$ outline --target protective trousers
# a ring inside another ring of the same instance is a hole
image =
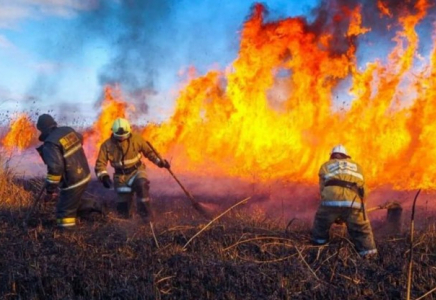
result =
[[[348,233],[352,242],[353,242],[358,253],[362,256],[369,254],[377,253],[375,244],[369,219],[365,217],[364,212],[360,209],[345,207],[338,207],[320,206],[316,213],[312,233],[312,241],[317,244],[324,244],[328,242],[329,238],[329,231],[332,224],[338,219],[345,222],[347,226]]]
[[[141,218],[146,222],[147,222],[153,219],[153,215],[150,202],[149,191],[149,182],[144,173],[140,171],[126,180],[124,184],[120,185],[120,177],[116,177],[115,182],[117,186],[116,190],[118,195],[117,210],[120,215],[125,218],[131,218],[133,211],[133,198],[135,193],[137,201],[136,200],[137,211]]]
[[[88,186],[88,182],[77,187],[70,189],[65,189],[60,191],[59,199],[57,203],[56,210],[57,225],[60,227],[71,227],[76,225],[76,218],[79,214],[81,216],[93,212],[102,212],[102,208],[100,204],[93,200],[87,199],[82,199],[82,196]]]

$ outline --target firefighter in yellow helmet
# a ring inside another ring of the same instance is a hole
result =
[[[114,169],[113,181],[115,190],[118,196],[117,203],[117,212],[126,218],[130,218],[132,213],[133,194],[136,194],[138,214],[147,222],[152,218],[152,213],[149,194],[149,182],[147,178],[145,165],[141,161],[142,156],[144,156],[160,168],[169,168],[170,166],[166,160],[160,160],[149,147],[144,139],[136,133],[132,133],[130,124],[125,118],[117,118],[112,125],[112,135],[101,145],[95,167],[95,171],[98,178],[106,188],[111,188],[113,183],[107,171],[107,163],[109,162]]]
[[[47,174],[45,184],[47,194],[52,195],[60,188],[59,199],[57,203],[56,210],[57,225],[61,228],[72,229],[76,224],[76,218],[78,214],[82,215],[87,213],[96,212],[102,213],[102,205],[90,199],[82,199],[82,196],[86,189],[91,177],[89,166],[84,151],[82,147],[83,141],[82,135],[70,127],[65,126],[59,127],[51,115],[47,114],[41,114],[37,121],[37,128],[41,133],[39,140],[44,143],[37,150],[47,167]]]
[[[347,155],[345,147],[341,145],[337,145],[332,149],[329,160],[322,165],[319,171],[319,182],[321,197],[321,203],[316,213],[312,233],[312,241],[316,244],[322,245],[328,242],[329,238],[329,229],[334,222],[346,222],[348,233],[358,253],[363,256],[377,253],[370,223],[367,217],[363,202],[365,195],[365,185],[364,176],[361,167]]]

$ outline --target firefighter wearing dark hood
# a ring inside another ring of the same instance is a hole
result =
[[[37,150],[47,167],[47,173],[45,186],[47,194],[53,194],[60,188],[59,198],[56,209],[57,226],[64,228],[70,228],[76,226],[76,219],[77,215],[96,211],[101,213],[101,205],[91,200],[82,200],[82,196],[86,189],[88,184],[91,179],[90,169],[82,146],[83,142],[82,136],[71,127],[59,127],[51,115],[47,114],[42,114],[37,121],[37,128],[41,133],[39,140],[44,143]]]
[[[361,256],[376,254],[377,252],[370,223],[367,217],[364,205],[365,191],[365,184],[364,177],[361,166],[349,157],[344,146],[338,145],[333,148],[330,155],[330,159],[322,165],[319,171],[319,182],[321,197],[321,203],[316,213],[312,233],[312,241],[316,244],[321,245],[327,243],[329,239],[329,229],[333,223],[345,223],[351,240],[354,244],[357,251]]]
[[[130,218],[132,214],[133,195],[136,194],[137,209],[140,216],[146,221],[152,220],[153,214],[150,201],[149,192],[149,183],[146,172],[146,168],[141,159],[143,156],[161,168],[169,168],[170,166],[166,160],[159,159],[141,136],[131,131],[131,127],[128,121],[123,118],[117,118],[114,122],[112,128],[112,135],[101,145],[96,163],[95,170],[97,176],[102,183],[107,188],[111,188],[113,183],[118,197],[117,202],[117,210],[120,215],[125,218]],[[112,181],[107,171],[107,165],[108,161],[114,169],[113,182]]]

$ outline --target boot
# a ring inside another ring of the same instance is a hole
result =
[[[129,207],[127,202],[120,202],[118,203],[116,208],[118,213],[122,218],[129,219],[130,217]]]
[[[72,232],[76,231],[77,227],[77,223],[76,225],[77,219],[73,220],[72,222],[66,219],[72,219],[70,218],[57,218],[57,222],[56,231],[59,232]],[[71,226],[66,226],[66,223],[70,225]]]
[[[151,206],[150,198],[145,198],[141,199],[137,202],[138,212],[141,217],[146,223],[151,222],[153,221],[154,217],[154,215]]]
[[[67,234],[74,233],[78,231],[77,226],[66,227],[56,226],[55,231],[58,234]]]

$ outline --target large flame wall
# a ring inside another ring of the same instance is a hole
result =
[[[172,165],[180,172],[201,175],[231,176],[259,181],[278,179],[315,183],[319,166],[328,158],[330,148],[339,143],[344,144],[352,157],[363,166],[370,186],[390,184],[399,189],[432,188],[436,178],[436,142],[435,133],[436,103],[433,99],[436,92],[436,52],[434,45],[429,57],[420,57],[417,52],[419,39],[415,28],[426,16],[430,4],[426,0],[417,0],[412,11],[401,15],[396,21],[401,29],[395,35],[396,44],[385,61],[379,60],[368,62],[364,68],[359,68],[356,56],[358,36],[366,34],[371,28],[361,26],[361,6],[343,11],[341,18],[347,19],[347,29],[344,33],[345,49],[341,51],[331,50],[338,37],[328,31],[316,33],[303,18],[290,18],[274,22],[264,22],[264,7],[256,4],[252,15],[243,25],[238,57],[226,71],[211,71],[205,75],[191,79],[179,94],[174,113],[167,122],[143,127],[140,132],[168,157],[172,158]],[[107,88],[101,115],[92,129],[85,133],[88,154],[94,158],[99,145],[110,133],[110,124],[115,117],[128,116],[127,106],[122,100],[122,94],[114,98],[112,88]],[[333,100],[339,84],[344,80],[350,80],[351,105],[345,109],[338,109]],[[378,5],[382,17],[392,17],[388,8],[379,0]],[[414,65],[418,57],[426,67],[415,72]],[[277,93],[285,96],[284,100],[277,101]]]

